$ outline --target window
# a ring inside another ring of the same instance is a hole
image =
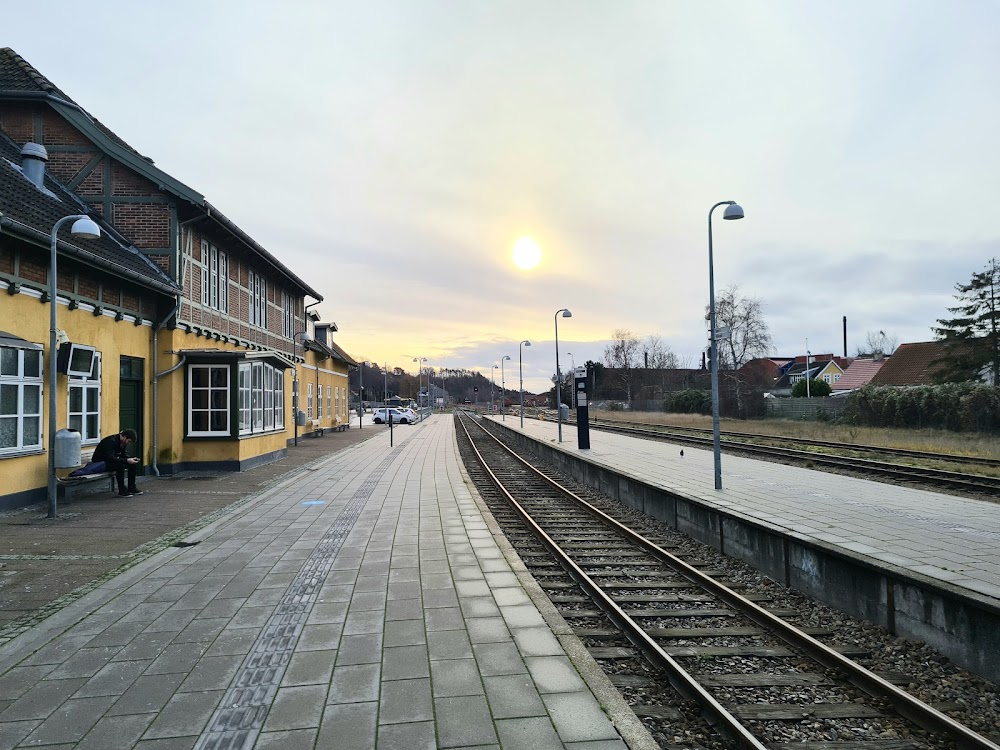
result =
[[[94,357],[90,375],[86,377],[71,377],[68,386],[68,426],[80,432],[82,444],[97,443],[101,438],[100,412],[101,394],[101,355],[97,352]]]
[[[188,436],[230,436],[230,369],[228,365],[189,365],[188,390]]]
[[[841,377],[841,374],[834,374],[834,381],[835,383],[838,382]]]
[[[223,312],[228,312],[228,263],[226,253],[220,250],[206,240],[201,240],[201,255],[202,265],[201,269],[202,285],[201,296],[202,304]]]
[[[295,299],[290,295],[284,292],[282,294],[282,335],[289,338],[293,337],[295,318],[295,307],[294,309]]]
[[[340,401],[340,386],[336,386],[335,399],[336,412],[338,415],[341,414]]]
[[[307,385],[307,418],[312,420],[313,414],[314,386],[310,381]]]
[[[0,455],[12,454],[30,450],[40,450],[42,445],[42,349],[25,349],[13,347],[0,347]]]
[[[328,385],[327,388],[327,412],[332,419],[335,415],[335,413],[332,409],[332,395],[333,387]]]
[[[324,386],[318,383],[317,388],[317,418],[322,420],[324,413],[324,403],[323,394]]]
[[[264,278],[252,271],[249,274],[249,324],[263,328],[267,328],[267,316],[266,283]]]
[[[283,411],[283,372],[269,364],[264,362],[240,362],[239,367],[240,390],[239,394],[240,434],[245,435],[270,431],[284,428]]]
[[[831,382],[831,374],[827,374],[822,376],[825,383],[830,384]]]

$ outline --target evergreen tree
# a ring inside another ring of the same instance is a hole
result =
[[[981,380],[985,370],[991,374],[993,385],[1000,385],[1000,263],[994,258],[988,262],[985,271],[974,273],[968,284],[955,284],[957,305],[948,309],[954,317],[937,320],[938,326],[932,329],[945,346],[947,355],[939,360],[942,367],[937,378],[943,382],[954,382]]]

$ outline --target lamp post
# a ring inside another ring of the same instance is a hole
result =
[[[97,224],[87,216],[78,214],[64,217],[56,221],[51,231],[49,291],[50,321],[49,352],[48,441],[48,485],[47,489],[48,501],[48,518],[55,518],[57,513],[57,488],[55,459],[56,407],[57,333],[56,324],[57,266],[57,235],[60,228],[69,221],[74,222],[71,228],[71,234],[87,239],[98,239],[101,235],[101,231]]]
[[[523,346],[531,346],[531,342],[528,340],[522,340],[519,344],[519,396],[520,418],[520,426],[523,431],[524,424],[524,399],[523,376]]]
[[[567,356],[570,356],[571,360],[571,367],[573,372],[575,373],[575,360],[572,352],[567,352]]]
[[[384,363],[383,372],[384,379],[383,398],[382,404],[384,408],[386,406],[387,392],[387,363]]]
[[[712,214],[717,207],[726,205],[723,218],[727,220],[736,220],[744,218],[744,210],[734,201],[722,201],[713,205],[708,214],[709,284],[710,282],[710,342],[713,430],[714,484],[716,490],[722,490],[719,409],[718,360],[718,350],[716,334],[716,318],[714,288],[713,248],[712,233]]]
[[[564,309],[557,310],[554,316],[555,328],[556,369],[556,397],[558,442],[562,443],[561,390],[561,375],[559,363],[558,344],[558,319],[560,315],[565,318],[572,317],[571,310],[563,308]]]
[[[491,416],[494,412],[495,396],[494,397],[495,390],[495,370],[498,369],[498,365],[494,364],[491,370],[491,388],[490,411]]]
[[[359,430],[363,428],[363,416],[365,411],[364,404],[363,375],[363,370],[367,363],[363,360],[359,365],[359,424]]]
[[[294,434],[293,444],[297,447],[298,441],[298,426],[299,398],[299,389],[298,366],[297,363],[293,370],[293,412]],[[305,330],[294,333],[292,338],[293,348],[293,360],[296,353],[296,338],[301,335],[304,349],[306,342],[311,340],[310,334]],[[304,364],[304,355],[303,357],[303,366]]]
[[[422,369],[422,363],[427,361],[425,357],[417,357],[411,361],[418,363],[418,391],[417,396],[418,408],[418,412],[420,412],[420,421],[423,422],[423,412],[420,408],[420,389]],[[429,383],[429,376],[428,381]]]
[[[508,355],[504,355],[501,360],[501,393],[500,397],[501,401],[501,411],[502,421],[505,421],[505,386],[504,361],[512,358]]]

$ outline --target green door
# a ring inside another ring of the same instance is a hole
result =
[[[120,398],[119,431],[130,428],[136,431],[137,441],[129,450],[129,454],[139,458],[140,462],[136,473],[142,476],[144,459],[143,406],[144,393],[143,382],[143,359],[122,356],[120,370]]]

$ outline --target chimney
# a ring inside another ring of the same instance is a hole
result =
[[[34,185],[40,189],[44,189],[45,162],[48,161],[47,151],[44,146],[31,142],[27,142],[21,150],[22,162],[22,172],[26,178],[30,180]]]
[[[846,358],[848,355],[847,340],[847,316],[843,316],[843,356]]]

